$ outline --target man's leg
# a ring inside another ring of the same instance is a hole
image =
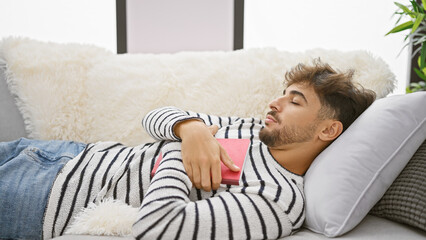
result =
[[[31,140],[23,138],[15,141],[0,143],[0,238],[41,239],[44,213],[51,187],[58,173],[65,164],[85,149],[85,144],[67,141],[49,141]]]

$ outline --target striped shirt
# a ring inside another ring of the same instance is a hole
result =
[[[77,214],[91,202],[97,203],[108,198],[117,199],[139,209],[138,219],[133,226],[133,235],[137,239],[273,239],[289,235],[303,224],[304,212],[303,177],[285,169],[274,159],[266,145],[259,141],[258,134],[263,125],[262,121],[254,118],[220,117],[183,111],[173,107],[166,107],[151,111],[142,121],[144,128],[157,142],[129,148],[118,143],[104,142],[89,144],[83,152],[66,164],[57,177],[50,193],[43,226],[43,237],[47,239],[62,235]],[[251,140],[242,176],[242,183],[238,186],[222,184],[218,190],[209,192],[193,188],[191,182],[185,172],[181,158],[181,144],[173,131],[174,124],[192,118],[202,119],[207,125],[219,125],[215,138],[243,138]],[[161,150],[163,158],[153,178],[149,175]]]

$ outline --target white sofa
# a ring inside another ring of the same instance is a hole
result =
[[[0,42],[0,141],[8,141],[23,137],[43,139],[63,139],[87,142],[93,142],[103,140],[114,140],[130,145],[140,144],[151,140],[141,127],[140,122],[146,112],[156,107],[167,105],[174,105],[180,108],[218,115],[248,116],[263,117],[267,109],[267,103],[281,93],[284,72],[300,62],[310,63],[312,59],[320,57],[323,61],[343,70],[353,67],[356,71],[355,80],[376,92],[381,99],[394,89],[395,77],[382,60],[363,51],[343,52],[319,49],[298,53],[284,52],[273,49],[263,49],[243,50],[235,52],[207,52],[152,55],[152,54],[116,55],[94,46],[71,44],[44,43],[29,39],[9,38]],[[337,234],[337,239],[426,239],[425,225],[415,227],[370,214],[366,215],[392,182],[377,186],[375,200],[369,200],[363,206],[368,209],[356,210],[355,219],[349,219],[350,224]],[[313,217],[300,231],[285,239],[326,239],[335,233],[326,232],[330,225],[343,223],[326,223],[327,219],[314,219],[313,214],[307,214],[307,218]],[[403,148],[409,148],[404,154],[411,156],[424,141],[426,134],[424,106],[419,105],[421,116],[413,121],[421,128],[415,131],[417,139]],[[133,239],[127,236],[63,235],[55,239]],[[314,181],[311,176],[320,174],[322,170],[314,170],[306,176],[307,185]],[[317,193],[306,185],[306,191],[312,191],[311,195],[307,194],[307,206],[317,203],[308,200]],[[408,158],[393,175],[395,179],[409,160]],[[420,99],[426,100],[426,93],[416,95]],[[361,204],[369,195],[360,197]],[[380,212],[379,206],[375,207],[377,216]],[[418,205],[424,206],[425,198]],[[426,219],[423,214],[420,224]],[[327,159],[320,162],[331,161],[326,154]],[[425,162],[424,156],[420,161]]]

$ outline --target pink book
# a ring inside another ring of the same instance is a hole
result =
[[[241,170],[238,172],[234,172],[229,169],[221,162],[222,184],[239,185],[244,167],[246,157],[250,143],[250,139],[217,139],[221,146],[225,149],[229,156],[232,160]],[[150,175],[153,176],[157,170],[162,158],[161,152],[158,158]]]

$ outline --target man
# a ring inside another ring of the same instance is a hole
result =
[[[97,203],[108,198],[118,199],[135,207],[140,207],[138,219],[133,226],[133,234],[137,239],[204,238],[216,239],[279,238],[290,234],[302,225],[304,216],[303,175],[317,155],[343,132],[374,100],[374,93],[354,86],[351,81],[352,73],[338,73],[329,66],[318,61],[312,66],[299,65],[286,74],[287,86],[282,95],[268,105],[271,110],[264,121],[252,118],[220,117],[183,111],[173,107],[169,107],[153,110],[143,120],[143,126],[157,142],[134,147],[127,147],[117,143],[103,142],[88,145],[66,142],[46,142],[22,140],[1,144],[0,152],[0,238],[50,238],[64,234],[76,215],[91,202]],[[215,138],[247,138],[251,141],[240,186],[220,185],[220,160],[233,171],[239,172]],[[150,172],[160,151],[164,157],[155,175],[151,180]],[[15,174],[13,168],[38,169],[30,174]],[[31,206],[46,207],[29,214]]]

